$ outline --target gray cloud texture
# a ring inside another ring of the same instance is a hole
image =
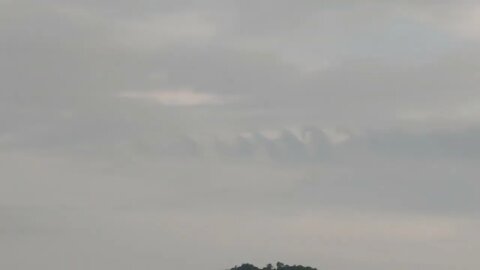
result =
[[[480,151],[480,110],[479,77],[480,5],[472,1],[154,1],[18,1],[0,0],[0,268],[11,269],[222,269],[247,261],[261,265],[273,261],[313,265],[323,269],[478,269],[480,185],[477,180]]]

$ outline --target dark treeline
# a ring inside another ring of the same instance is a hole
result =
[[[280,262],[277,262],[275,268],[271,263],[266,266],[262,268],[257,267],[251,264],[245,263],[247,264],[243,264],[240,266],[236,266],[230,269],[231,270],[316,270],[318,269],[306,266],[296,265],[292,265],[292,266],[284,264]]]

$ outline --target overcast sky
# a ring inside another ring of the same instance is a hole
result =
[[[480,231],[480,5],[478,1],[269,0],[205,1],[125,0],[0,0],[0,269],[79,270],[176,269],[222,270],[247,261],[261,265],[274,261],[309,265],[327,270],[452,270],[479,270]]]

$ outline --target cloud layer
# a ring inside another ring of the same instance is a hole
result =
[[[272,261],[313,265],[323,269],[478,269],[480,185],[477,180],[480,153],[479,72],[480,65],[478,4],[471,1],[287,1],[109,1],[0,1],[0,195],[0,269],[192,269],[222,269],[248,261],[259,265]]]

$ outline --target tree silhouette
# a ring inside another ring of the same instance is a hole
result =
[[[272,264],[269,264],[262,268],[260,268],[248,263],[245,263],[239,266],[235,266],[229,270],[316,270],[318,269],[312,267],[299,265],[292,265],[292,266],[284,264],[280,262],[276,262],[276,268],[274,268]]]

